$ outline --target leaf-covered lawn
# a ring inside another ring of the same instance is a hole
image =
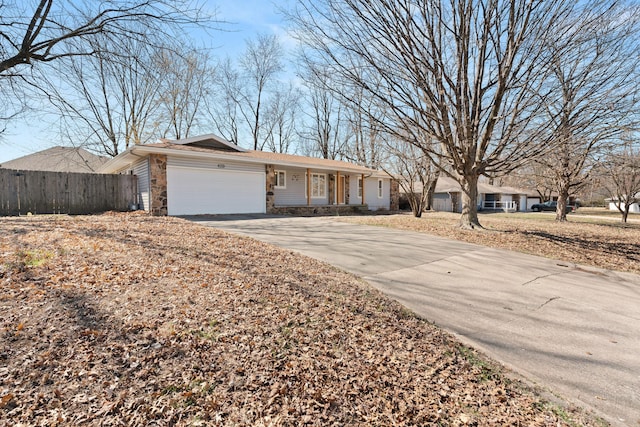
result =
[[[458,227],[460,214],[437,212],[427,212],[420,218],[416,218],[409,214],[382,216],[347,217],[342,220],[364,224],[386,226],[425,233],[486,246],[506,249],[602,268],[635,273],[640,273],[640,224],[636,223],[623,224],[614,221],[570,214],[567,222],[556,222],[553,215],[541,213],[525,214],[480,214],[480,221],[485,230],[463,230]]]
[[[267,426],[336,425],[388,426],[393,425],[568,425],[563,411],[542,401],[517,382],[505,379],[497,366],[455,341],[452,337],[421,320],[354,277],[319,262],[258,242],[180,220],[129,213],[84,217],[62,216],[3,218],[0,223],[0,424],[25,426],[86,425],[184,426],[191,425]],[[579,418],[579,424],[592,424],[587,418]]]

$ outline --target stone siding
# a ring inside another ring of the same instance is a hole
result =
[[[153,216],[165,216],[168,214],[167,195],[167,175],[166,171],[167,165],[167,156],[160,154],[150,154],[149,159],[150,187],[150,211]]]
[[[266,175],[266,213],[272,213],[275,205],[275,197],[274,190],[276,177],[275,174],[275,169],[274,165],[267,164],[265,169]]]
[[[345,190],[344,188],[345,194],[345,204],[347,204],[347,206],[350,202],[350,175],[345,175]]]

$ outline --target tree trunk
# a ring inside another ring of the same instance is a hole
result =
[[[425,206],[425,210],[431,210],[432,208],[433,203],[433,199],[435,192],[435,190],[439,176],[439,172],[438,170],[435,174],[434,179],[430,182],[427,190]]]
[[[414,217],[419,218],[421,217],[424,210],[424,193],[419,193],[411,192],[407,194],[412,211]]]
[[[627,223],[628,215],[630,207],[630,204],[626,202],[624,210],[622,210],[622,221],[623,223]]]
[[[566,212],[567,202],[569,195],[569,186],[566,182],[561,182],[558,189],[558,196],[556,214],[556,221],[560,221],[562,222],[567,221]]]
[[[419,206],[415,205],[413,206],[412,207],[412,212],[415,218],[421,218],[423,209]]]
[[[462,193],[462,213],[460,221],[460,227],[464,229],[469,229],[482,228],[479,222],[478,217],[477,202],[478,190],[477,186],[478,182],[478,175],[472,174],[464,176],[461,183]]]

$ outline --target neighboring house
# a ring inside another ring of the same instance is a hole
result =
[[[616,203],[618,199],[609,198],[604,200],[609,203],[609,210],[612,211],[618,211],[618,209],[616,205]],[[630,213],[640,213],[640,204],[638,203],[634,203],[630,205],[629,210]],[[635,195],[636,199],[640,198],[640,193],[639,193]],[[621,205],[622,209],[624,209],[625,205],[623,202]]]
[[[507,187],[502,187],[493,185],[483,182],[478,182],[478,197],[477,204],[478,210],[499,210],[511,212],[526,212],[529,207],[536,202],[529,202],[529,198],[530,194],[524,190]],[[432,208],[437,211],[462,212],[462,192],[460,184],[452,178],[445,176],[440,176],[437,182],[433,200]],[[532,200],[536,200],[535,196]]]
[[[109,161],[99,171],[103,173],[131,173],[137,175],[140,207],[156,215],[234,214],[242,213],[326,213],[357,209],[397,209],[397,182],[391,180],[386,173],[340,161],[258,151],[246,150],[214,135],[205,135],[186,139],[134,146]]]
[[[58,172],[95,173],[109,158],[100,156],[81,148],[57,146],[12,160],[1,163],[0,168],[6,169],[47,171]]]

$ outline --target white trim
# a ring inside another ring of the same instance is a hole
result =
[[[310,174],[311,185],[307,185],[305,181],[305,196],[307,196],[306,191],[309,186],[311,190],[311,199],[323,199],[327,197],[327,174],[310,172],[309,176]],[[323,191],[321,195],[314,195],[313,187],[313,180],[314,176],[321,177],[322,175],[324,184],[322,187],[318,186],[318,189]]]
[[[286,170],[274,170],[275,174],[275,181],[274,188],[279,189],[286,189]],[[283,174],[283,178],[281,183],[279,179],[278,179],[279,174]]]

